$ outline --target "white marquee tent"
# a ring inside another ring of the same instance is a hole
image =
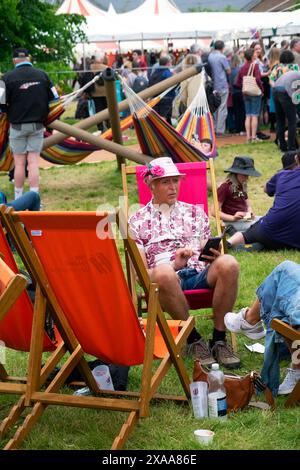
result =
[[[112,16],[100,22],[98,18],[88,17],[87,35],[90,42],[105,41],[119,41],[164,39],[169,38],[178,39],[182,38],[221,37],[236,38],[241,37],[245,34],[249,35],[251,30],[256,29],[261,30],[265,36],[276,34],[272,31],[277,31],[277,35],[286,35],[300,33],[300,10],[292,12],[233,12],[210,12],[173,14],[170,21],[170,15],[138,15],[131,12]]]
[[[56,14],[77,14],[82,15],[86,17],[103,17],[107,16],[107,12],[95,6],[87,0],[65,0],[56,12]]]
[[[123,16],[135,14],[133,15],[167,15],[180,14],[181,12],[173,2],[169,0],[145,0],[140,6],[135,9],[121,15]]]
[[[265,36],[286,36],[300,33],[300,9],[293,12],[206,12],[182,13],[168,0],[147,0],[139,7],[126,13],[117,14],[111,5],[108,13],[94,6],[87,0],[66,0],[56,13],[78,13],[78,7],[87,20],[86,33],[89,43],[110,43],[110,48],[122,49],[122,45],[129,50],[128,41],[132,42],[130,47],[149,48],[155,47],[155,41],[159,41],[158,48],[162,48],[162,41],[184,40],[190,43],[201,38],[221,38],[227,41],[234,39],[251,37],[251,31],[258,29]],[[145,41],[153,41],[147,45]]]

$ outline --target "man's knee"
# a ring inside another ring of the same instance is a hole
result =
[[[221,276],[226,276],[231,279],[236,278],[239,276],[239,264],[235,258],[231,255],[225,254],[216,259],[216,265],[217,271],[220,277]]]
[[[152,282],[156,282],[159,286],[163,287],[170,284],[178,282],[178,279],[176,274],[174,270],[171,266],[166,264],[167,265],[161,265],[154,268],[151,277]]]

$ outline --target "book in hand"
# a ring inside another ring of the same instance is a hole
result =
[[[213,256],[213,253],[209,250],[212,248],[218,251],[221,240],[225,237],[226,229],[224,229],[223,233],[219,236],[209,238],[200,253],[199,257],[199,261],[208,261],[208,259],[203,257],[203,255],[208,256]]]

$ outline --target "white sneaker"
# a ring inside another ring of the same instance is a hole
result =
[[[291,368],[287,368],[287,373],[283,381],[280,385],[278,391],[278,395],[283,395],[290,394],[293,390],[296,384],[300,378],[300,370],[296,370]]]
[[[235,333],[241,333],[251,339],[262,339],[265,335],[265,331],[261,320],[254,325],[252,325],[245,320],[245,315],[248,309],[247,307],[242,309],[237,313],[229,312],[225,315],[224,320],[225,325],[228,330]]]

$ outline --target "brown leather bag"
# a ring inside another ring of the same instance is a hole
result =
[[[244,409],[249,403],[253,394],[256,393],[255,386],[265,393],[266,400],[271,409],[275,408],[274,400],[271,392],[266,385],[262,383],[259,374],[253,371],[252,372],[243,377],[237,376],[231,376],[225,375],[224,385],[226,390],[227,408],[228,412],[236,411]],[[200,362],[196,360],[194,364],[193,377],[193,381],[204,381],[208,382],[208,375],[202,368]]]

